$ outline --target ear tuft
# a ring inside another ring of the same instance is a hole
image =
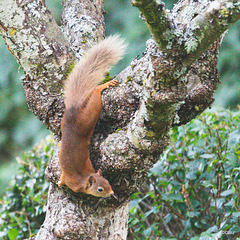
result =
[[[102,176],[102,171],[99,169],[97,172],[98,175],[101,176]]]
[[[90,176],[87,181],[87,183],[85,189],[86,189],[90,188],[93,184],[94,182],[95,184],[96,180],[93,176]]]
[[[96,179],[92,176],[90,176],[88,180],[89,184],[90,182],[90,186],[91,188],[92,184],[96,182]]]

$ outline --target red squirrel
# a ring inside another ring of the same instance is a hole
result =
[[[117,81],[113,80],[101,85],[98,85],[103,79],[106,72],[110,67],[122,58],[126,47],[123,40],[116,35],[107,38],[99,43],[89,50],[85,56],[76,64],[69,76],[65,84],[65,107],[66,107],[61,126],[62,134],[62,138],[59,156],[59,160],[61,171],[61,175],[59,183],[59,187],[65,185],[75,192],[81,192],[99,197],[108,197],[114,194],[111,186],[107,180],[103,177],[100,168],[96,173],[89,157],[89,149],[90,139],[93,133],[96,124],[99,118],[102,107],[101,96],[101,92],[110,86],[115,86]]]

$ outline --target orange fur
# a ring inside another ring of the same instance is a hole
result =
[[[86,54],[76,65],[70,75],[65,85],[65,102],[66,108],[70,108],[73,106],[80,106],[90,94],[93,90],[101,81],[104,77],[104,75],[109,68],[121,59],[124,53],[126,46],[123,40],[116,35],[107,38],[99,43],[89,50]]]
[[[95,172],[89,157],[89,147],[90,139],[93,133],[96,124],[99,118],[102,107],[101,98],[101,92],[110,86],[115,86],[117,81],[113,80],[104,84],[97,86],[104,76],[104,74],[107,70],[109,68],[121,58],[124,52],[125,46],[122,39],[117,36],[112,36],[102,41],[91,49],[83,59],[75,66],[66,83],[65,92],[65,101],[66,109],[63,117],[61,129],[62,129],[62,139],[59,156],[59,161],[62,173],[59,183],[59,186],[66,185],[75,192],[82,192],[99,197],[107,197],[113,194],[113,191],[108,181],[102,176],[101,171]]]

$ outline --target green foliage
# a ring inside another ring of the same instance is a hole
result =
[[[54,143],[52,139],[48,139],[37,146],[33,148],[32,152],[25,153],[22,157],[17,159],[20,165],[18,173],[14,178],[10,188],[6,191],[5,195],[1,201],[2,205],[0,211],[0,239],[4,240],[7,239],[13,240],[26,238],[33,234],[35,235],[43,222],[45,217],[46,207],[47,192],[49,184],[45,179],[44,174],[45,169],[49,161],[52,156]]]
[[[46,5],[53,15],[53,16],[56,21],[58,25],[61,25],[61,21],[62,9],[62,4],[60,0],[45,0],[45,3]]]
[[[35,116],[28,111],[20,79],[22,72],[13,56],[9,52],[0,37],[0,103],[1,107],[0,122],[1,126],[0,133],[0,149],[1,161],[9,162],[14,156],[27,147],[29,147],[47,134],[45,128]],[[105,17],[106,23],[106,35],[120,33],[122,37],[126,38],[129,45],[127,52],[127,57],[121,61],[122,65],[114,72],[118,72],[130,63],[131,59],[142,53],[145,48],[145,41],[150,38],[150,34],[144,21],[140,18],[138,9],[131,6],[130,1],[126,0],[113,1],[111,0],[104,0],[106,13]],[[226,107],[236,108],[237,104],[240,104],[239,78],[240,72],[239,62],[240,46],[239,42],[240,38],[239,32],[240,22],[238,22],[229,30],[225,37],[220,50],[219,69],[222,83],[219,88],[216,95],[216,103]],[[145,220],[156,223],[154,227],[150,224],[145,229],[146,237],[152,234],[156,234],[153,229],[161,229],[155,231],[162,231],[162,236],[166,236],[167,227],[159,227],[167,223],[168,225],[177,218],[170,212],[165,213],[164,221],[160,220],[162,225],[158,224],[158,220],[154,219],[150,221],[149,218],[155,216],[153,211]],[[50,9],[60,26],[61,10],[61,4],[60,0],[47,0],[46,3]],[[1,187],[0,192],[4,190],[4,185],[12,171],[6,168],[6,164],[1,168],[0,175],[0,183]],[[145,197],[146,201],[155,201],[155,198],[151,198],[152,194]],[[187,229],[192,222],[186,222],[186,233],[182,235],[190,234]],[[172,4],[177,1],[165,1],[170,9]],[[16,230],[12,230],[9,238],[13,239]],[[135,202],[138,206],[136,211],[139,211],[139,204],[144,201],[138,200]],[[180,200],[173,200],[172,204],[180,205]],[[204,163],[211,161],[204,157],[203,162],[201,166],[205,166]],[[201,186],[206,190],[210,191],[214,186],[205,187]],[[186,175],[179,170],[177,172],[181,177]],[[137,221],[144,225],[145,223],[136,217],[135,222]],[[235,193],[225,196],[229,198],[237,195]],[[143,194],[136,194],[139,199],[143,198]],[[229,189],[224,189],[234,191],[234,187],[229,185]],[[179,193],[173,197],[178,198],[183,196]],[[196,176],[188,172],[188,178]],[[222,183],[226,184],[224,174],[224,180],[222,176]],[[186,204],[184,201],[181,206],[186,208]],[[135,225],[130,224],[132,231],[137,223]],[[173,168],[178,162],[173,162]],[[167,181],[162,181],[162,184],[167,184]],[[176,185],[180,182],[170,182]],[[139,228],[140,234],[144,228]],[[167,171],[171,167],[165,167]],[[151,179],[155,176],[151,173]],[[234,158],[235,154],[229,155]],[[188,193],[189,189],[187,186],[186,190]],[[167,207],[163,204],[165,211]],[[162,165],[159,163],[159,170]],[[233,173],[237,174],[237,169]],[[188,216],[193,216],[191,212]],[[226,191],[224,194],[231,193]],[[198,217],[194,215],[193,219]],[[169,230],[175,229],[175,226]],[[194,230],[193,235],[197,232]],[[153,188],[153,183],[150,187]],[[179,190],[182,187],[178,186]],[[227,225],[230,221],[230,216]],[[228,185],[230,181],[228,178]],[[163,208],[156,205],[161,209]]]
[[[107,72],[105,75],[104,79],[102,80],[100,84],[103,84],[112,80],[114,78],[110,76],[110,72]]]
[[[194,240],[215,239],[219,239],[224,236],[230,239],[235,239],[240,236],[240,180],[239,176],[240,164],[240,112],[233,112],[220,110],[205,111],[202,115],[185,126],[177,127],[171,130],[171,144],[166,150],[159,160],[149,172],[149,183],[144,192],[134,194],[131,198],[130,206],[129,233],[129,239],[157,239],[160,235],[162,239],[189,239]]]
[[[4,171],[5,174],[0,174],[0,186],[1,184],[0,196],[2,195],[4,190],[14,171],[16,168],[6,164],[11,164],[10,160],[13,160],[17,154],[20,154],[21,150],[26,149],[26,146],[31,146],[35,143],[40,141],[46,135],[47,131],[46,128],[28,109],[20,79],[23,71],[18,70],[18,66],[12,55],[10,55],[6,47],[2,44],[0,44],[0,51],[1,55],[0,62],[0,106],[1,104],[0,123],[1,127],[0,132],[0,156],[1,154],[0,164],[4,163],[3,167],[0,172]]]
[[[0,133],[0,156],[1,154],[0,164],[7,161],[7,163],[27,147],[30,147],[48,134],[44,125],[31,113],[28,110],[23,91],[20,78],[23,74],[16,61],[10,53],[0,37],[0,103],[1,107],[0,122],[1,126]],[[130,61],[138,55],[141,55],[145,48],[146,40],[150,38],[150,34],[146,24],[139,15],[139,11],[136,7],[132,7],[129,0],[121,0],[117,1],[109,0],[104,1],[106,15],[105,13],[106,27],[106,35],[120,33],[122,37],[126,38],[129,45],[126,56],[116,67],[111,74],[113,75],[119,72],[130,63]],[[226,107],[236,108],[237,104],[240,104],[239,77],[240,73],[239,60],[240,48],[239,39],[240,41],[239,33],[240,23],[236,23],[228,32],[225,37],[220,50],[219,68],[222,84],[216,94],[216,104]],[[61,25],[60,21],[62,8],[60,0],[46,0],[46,3],[58,24]],[[1,173],[0,178],[0,183],[2,187],[0,190],[0,196],[5,187],[4,186],[9,179],[5,177],[3,178]],[[171,9],[176,0],[166,1],[166,8]],[[9,170],[7,176],[11,176],[13,172]],[[8,168],[5,163],[4,168]]]
[[[240,215],[239,207],[240,201],[239,177],[240,163],[240,113],[218,110],[205,113],[185,126],[172,129],[171,134],[172,143],[150,171],[148,185],[144,186],[141,192],[132,195],[130,204],[129,239],[184,239],[199,240],[220,238],[225,235],[235,240],[240,231],[239,225]],[[48,140],[35,147],[32,152],[26,153],[18,161],[21,166],[17,175],[2,201],[2,206],[0,210],[0,239],[22,239],[36,234],[44,219],[48,185],[44,178],[44,171],[49,160],[52,156],[54,144],[52,140]]]
[[[111,70],[112,75],[119,73],[123,68],[128,66],[132,59],[141,54],[145,49],[146,45],[146,41],[150,38],[150,34],[146,24],[139,16],[139,11],[136,7],[132,7],[129,0],[111,1],[113,0],[104,0],[104,6],[106,13],[104,16],[106,23],[106,35],[108,36],[114,34],[119,34],[125,39],[128,44],[128,47],[124,59],[119,62],[116,67]]]
[[[222,83],[217,90],[215,97],[216,97],[216,104],[220,105],[226,108],[230,107],[235,110],[239,104],[240,106],[240,83],[239,79],[240,73],[240,43],[239,45],[240,37],[240,21],[236,22],[227,32],[221,45],[220,50],[218,66],[220,77]]]

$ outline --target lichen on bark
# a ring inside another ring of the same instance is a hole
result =
[[[169,143],[169,130],[172,126],[185,124],[212,104],[213,95],[219,81],[218,74],[216,68],[220,35],[239,18],[239,3],[235,1],[201,1],[189,0],[179,1],[170,12],[164,8],[163,1],[147,0],[149,1],[136,0],[132,3],[140,9],[146,20],[155,40],[149,40],[145,51],[140,59],[134,59],[126,69],[116,77],[119,82],[119,86],[105,91],[102,96],[103,108],[102,114],[91,141],[91,158],[95,169],[101,168],[105,177],[109,180],[119,200],[110,198],[100,201],[93,197],[82,194],[75,194],[66,188],[60,189],[56,186],[60,176],[58,160],[59,147],[57,143],[54,155],[51,163],[46,170],[46,176],[51,182],[49,193],[46,220],[35,239],[127,239],[127,221],[129,196],[138,189],[146,178],[148,170],[156,161]],[[26,98],[30,108],[51,130],[56,138],[60,139],[60,123],[64,111],[63,94],[63,86],[70,67],[81,57],[85,50],[104,37],[103,0],[63,0],[63,20],[61,30],[57,25],[43,1],[38,0],[24,1],[12,1],[6,5],[4,0],[0,0],[0,31],[10,51],[14,55],[26,74],[23,82]]]

